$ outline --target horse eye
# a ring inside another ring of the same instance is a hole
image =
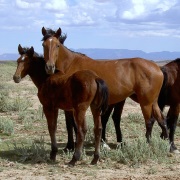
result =
[[[61,46],[58,44],[57,47],[58,48]]]
[[[44,43],[42,43],[43,48],[44,47]]]

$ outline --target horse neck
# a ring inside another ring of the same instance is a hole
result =
[[[73,53],[61,44],[59,48],[59,52],[58,53],[59,55],[57,60],[55,64],[57,69],[62,72],[65,73],[73,61],[74,57]]]
[[[35,85],[38,89],[41,88],[42,84],[45,82],[48,77],[48,75],[46,73],[45,68],[44,61],[43,61],[39,59],[35,59],[37,60],[32,60],[30,67],[29,74],[30,77]]]
[[[73,52],[62,45],[61,46],[59,49],[59,54],[58,58],[56,62],[56,68],[64,73],[73,72],[77,71],[78,70],[85,69],[80,67],[84,66],[83,65],[84,63],[88,68],[88,60],[91,61],[92,61],[92,59],[86,56],[79,53]],[[85,64],[84,62],[85,60]]]

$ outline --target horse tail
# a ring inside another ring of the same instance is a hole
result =
[[[163,67],[161,67],[161,70],[164,76],[163,84],[162,85],[158,99],[158,104],[161,110],[162,112],[166,104],[168,95],[168,89],[167,85],[168,79],[168,75],[165,68]]]
[[[105,81],[100,78],[96,78],[95,80],[97,84],[97,89],[95,97],[96,101],[96,105],[101,112],[101,115],[103,115],[107,109],[108,107],[108,101],[109,95],[108,88],[105,82]]]

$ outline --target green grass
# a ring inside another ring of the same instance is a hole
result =
[[[0,117],[0,133],[7,135],[10,135],[14,133],[14,124],[12,120],[10,118],[6,117]]]

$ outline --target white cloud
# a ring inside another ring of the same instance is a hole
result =
[[[16,0],[15,2],[17,7],[20,8],[24,9],[35,8],[40,6],[40,2],[36,2],[30,1],[30,2],[26,0]]]
[[[45,9],[52,10],[65,10],[67,7],[67,5],[65,0],[51,0],[46,3],[45,4]]]
[[[121,31],[131,31],[131,35],[136,34],[137,36],[136,29],[140,32],[148,32],[153,31],[158,34],[160,32],[159,27],[166,29],[175,29],[179,28],[179,24],[178,24],[180,16],[178,2],[178,0],[120,0],[122,1],[114,0],[93,0],[89,1],[75,0],[17,0],[13,2],[13,4],[11,0],[0,0],[0,4],[1,6],[0,10],[1,20],[0,29],[3,27],[9,29],[14,28],[18,29],[20,27],[33,28],[31,29],[42,27],[40,26],[57,27],[61,26],[68,27],[70,26],[75,27],[85,27],[89,28],[90,26],[95,29],[100,28],[106,28],[113,32],[114,30]],[[156,23],[156,25],[152,25],[152,21]],[[138,34],[140,37],[141,33]],[[166,33],[168,34],[168,30]]]

